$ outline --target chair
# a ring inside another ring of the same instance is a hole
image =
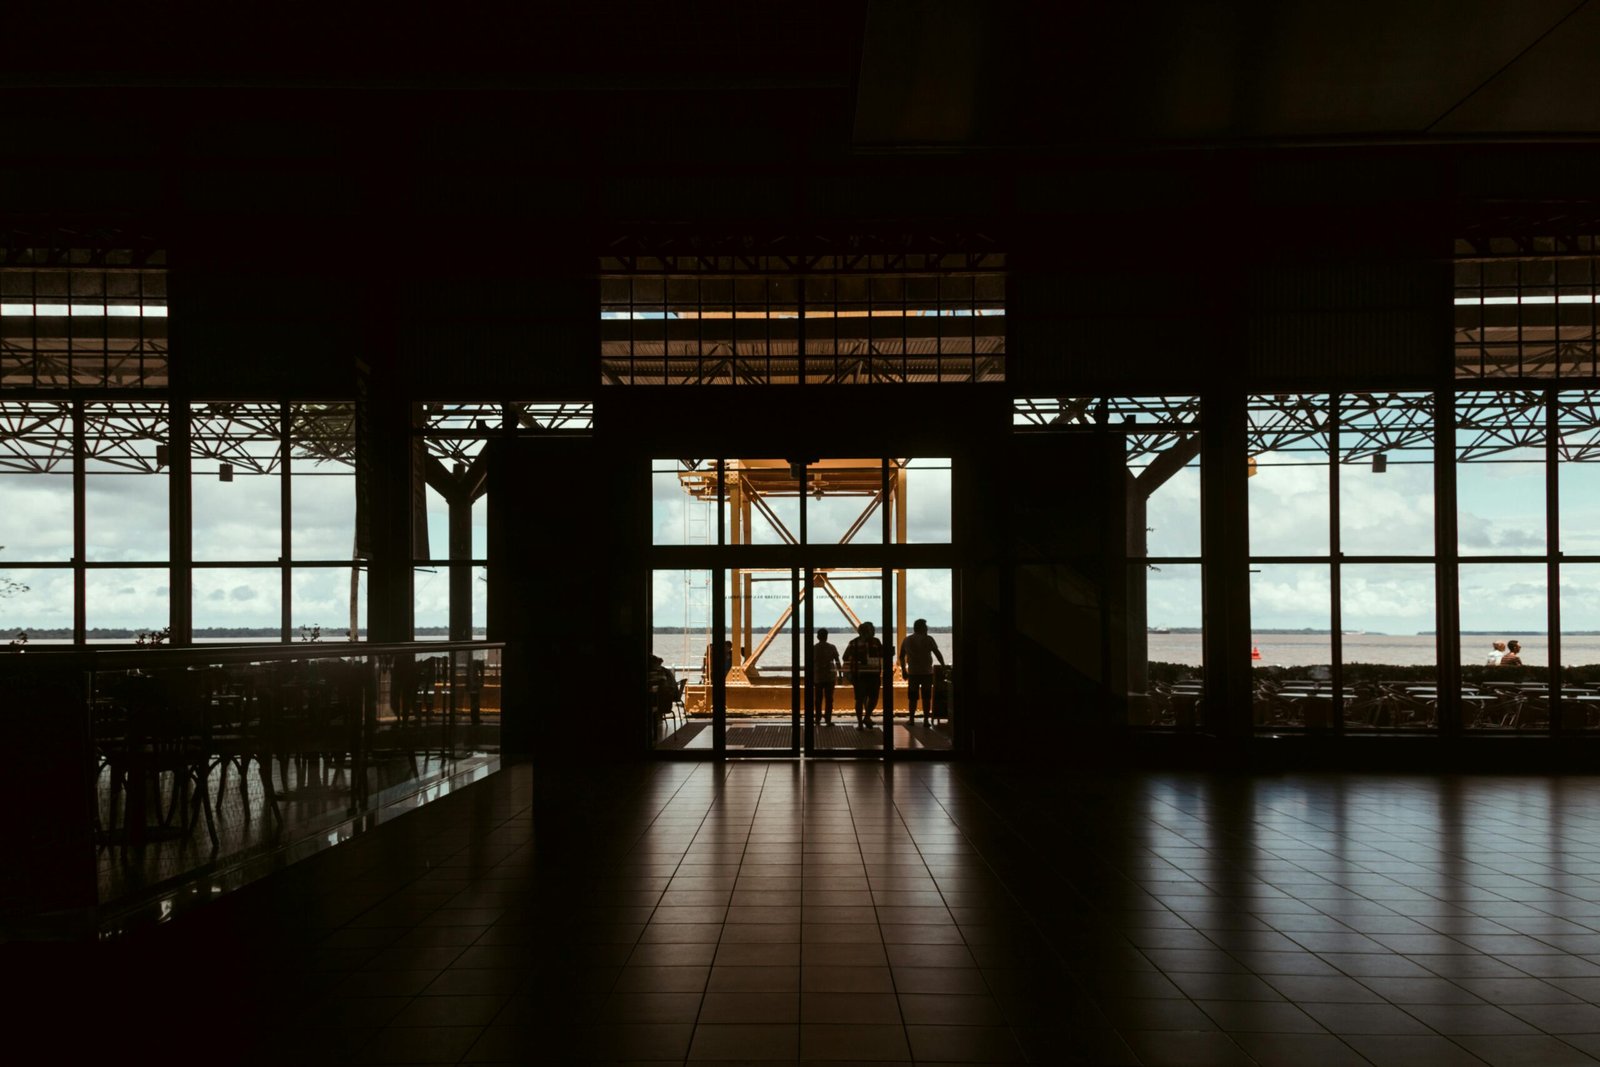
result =
[[[213,852],[220,846],[207,782],[213,765],[186,671],[166,671],[159,674],[128,674],[106,685],[109,706],[95,716],[108,731],[99,748],[100,758],[109,775],[109,834],[137,846],[154,832],[172,834],[173,819],[180,819],[178,833],[187,836],[193,829],[203,808]],[[158,823],[149,823],[146,814],[146,798],[154,793]],[[117,826],[120,793],[128,800],[121,828]],[[160,794],[168,781],[171,789],[165,802]],[[113,734],[120,725],[121,737]]]
[[[676,692],[673,703],[673,712],[680,724],[686,723],[686,713],[685,696],[688,680],[687,676],[678,680]]]

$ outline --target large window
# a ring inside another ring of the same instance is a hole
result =
[[[1432,393],[1257,394],[1249,399],[1249,530],[1251,565],[1252,658],[1256,676],[1254,711],[1256,726],[1266,729],[1425,730],[1439,726],[1434,493],[1435,408]]]
[[[75,402],[20,401],[0,404],[0,490],[7,506],[0,508],[0,542],[6,581],[0,581],[0,632],[7,641],[52,643],[74,641],[129,642],[166,629],[169,620],[168,409],[163,402]]]
[[[243,640],[359,640],[365,637],[365,595],[362,564],[355,558],[354,406],[348,402],[246,403],[195,403],[190,409],[193,582],[193,635],[196,641],[235,642]]]
[[[601,378],[605,384],[814,384],[1004,381],[1005,374],[1004,257],[998,252],[804,255],[628,255],[601,260]]]

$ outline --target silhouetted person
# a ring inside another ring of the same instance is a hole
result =
[[[813,649],[813,667],[817,709],[824,714],[826,724],[831,726],[834,692],[841,663],[838,650],[828,641],[829,631],[820,628],[817,632],[817,641]]]
[[[854,692],[857,726],[863,728],[870,726],[880,693],[883,649],[882,644],[874,635],[874,625],[870,622],[862,622],[858,629],[858,636],[850,641],[846,647],[843,658],[844,669],[849,674]]]
[[[649,665],[647,669],[647,686],[653,697],[654,705],[658,717],[665,717],[671,714],[671,710],[677,695],[677,683],[675,674],[671,668],[666,666],[660,656],[652,654],[649,658]]]
[[[934,659],[942,666],[945,662],[935,640],[927,631],[926,619],[916,619],[913,625],[913,632],[902,641],[898,656],[901,673],[908,681],[908,725],[915,722],[920,695],[923,707],[923,724],[932,725],[934,671]]]
[[[1507,649],[1499,664],[1501,666],[1522,666],[1523,662],[1520,656],[1520,643],[1516,640],[1510,640],[1507,644]]]
[[[724,641],[723,652],[723,658],[722,673],[725,678],[731,671],[733,663],[733,646],[731,641]]]

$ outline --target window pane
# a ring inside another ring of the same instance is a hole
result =
[[[1434,411],[1432,394],[1418,393],[1347,394],[1340,398],[1340,551],[1346,555],[1432,555],[1434,550],[1433,477]]]
[[[281,456],[282,412],[278,404],[200,403],[191,406],[192,466],[192,545],[195,560],[244,560],[277,562],[283,553],[281,526]]]
[[[167,477],[164,472],[141,475],[98,473],[85,478],[85,530],[87,559],[93,562],[163,561],[167,559],[169,542]]]
[[[364,569],[345,567],[295,567],[291,577],[291,640],[305,640],[315,633],[324,641],[361,640],[365,638],[366,614],[366,577]]]
[[[293,476],[291,540],[293,559],[303,562],[327,560],[340,561],[353,557],[355,522],[355,476],[336,468],[324,473],[300,473],[298,466]]]
[[[153,633],[166,630],[170,619],[168,571],[160,568],[135,569],[90,569],[86,574],[86,638],[89,643],[133,643],[141,633]]]
[[[281,482],[277,475],[255,473],[241,466],[234,466],[224,481],[218,473],[222,460],[196,458],[191,482],[193,513],[193,551],[195,560],[277,561],[281,555]]]
[[[950,459],[908,459],[901,471],[905,487],[904,507],[906,515],[906,543],[949,543],[951,539],[951,468]]]
[[[877,459],[828,459],[808,466],[806,510],[807,540],[809,544],[882,544],[884,540],[881,499],[883,462]]]
[[[1600,730],[1600,564],[1563,564],[1560,571],[1561,644],[1563,703],[1561,709],[1561,728],[1565,730]]]
[[[1334,703],[1332,694],[1331,585],[1330,570],[1327,564],[1257,564],[1251,576],[1252,657],[1256,665],[1255,721],[1258,726],[1326,728],[1332,724]]]
[[[167,408],[163,403],[86,404],[83,429],[88,453],[85,459],[86,556],[91,562],[160,561],[168,559],[168,483],[164,454],[168,435]]]
[[[792,742],[794,657],[792,645],[798,632],[799,616],[792,610],[798,589],[792,572],[786,568],[728,570],[726,617],[734,652],[733,665],[727,675],[728,749],[788,748]]]
[[[652,678],[649,663],[640,666],[644,679],[645,708],[653,746],[663,750],[711,749],[712,702],[708,668],[714,635],[712,608],[712,573],[706,570],[657,570],[651,576],[652,655],[660,657],[670,679],[661,674]],[[665,681],[683,688],[682,702],[670,703],[661,686]]]
[[[1191,726],[1203,724],[1203,628],[1201,567],[1197,564],[1148,564],[1135,560],[1129,562],[1130,607],[1143,607],[1142,624],[1130,618],[1129,688],[1132,723],[1165,726]]]
[[[73,616],[73,572],[69,569],[14,568],[0,571],[0,646],[6,645],[22,634],[27,634],[28,644],[70,642],[72,638]]]
[[[713,545],[717,538],[717,475],[715,462],[710,460],[659,460],[652,461],[651,472],[652,515],[652,545]]]
[[[1559,460],[1559,549],[1566,554],[1600,555],[1600,391],[1585,390],[1562,392],[1557,397],[1560,438],[1557,443]]]
[[[354,405],[343,403],[293,404],[290,411],[292,455],[292,519],[290,535],[292,558],[299,561],[352,559],[355,527]]]
[[[1329,402],[1326,396],[1290,395],[1251,396],[1249,403],[1250,436],[1249,519],[1250,552],[1254,556],[1326,555],[1329,551],[1329,496],[1328,443]]]
[[[947,751],[953,748],[954,702],[954,597],[952,572],[947,570],[917,569],[895,571],[895,595],[903,607],[897,609],[897,630],[892,641],[895,657],[895,747]],[[916,636],[916,622],[920,619],[926,623],[923,637]],[[916,714],[912,715],[911,697],[917,698]],[[937,657],[928,650],[927,641],[939,651]],[[891,641],[885,641],[885,655],[890,653]]]
[[[421,566],[413,568],[413,634],[416,639],[436,638],[443,639],[449,634],[450,598],[449,568],[446,563],[435,566]]]
[[[1457,494],[1459,551],[1464,555],[1532,555],[1545,550],[1545,410],[1541,393],[1510,390],[1461,393],[1457,398]]]
[[[785,459],[730,459],[725,462],[725,531],[727,544],[760,545],[798,544],[799,540],[800,482]]]
[[[72,467],[72,416],[68,405],[39,402],[0,403],[0,499],[6,503],[0,510],[0,544],[8,561],[69,562],[74,555]]]
[[[195,642],[216,642],[231,643],[260,640],[282,640],[281,591],[281,571],[276,568],[216,568],[196,567],[193,572],[193,621]]]
[[[1348,565],[1341,567],[1341,605],[1345,729],[1436,729],[1438,725],[1437,650],[1434,573],[1432,564]]]
[[[885,619],[882,570],[874,568],[836,567],[816,571],[811,593],[813,646],[826,629],[829,642],[839,654],[843,666],[832,692],[833,713],[832,726],[827,725],[823,696],[814,692],[815,722],[814,744],[820,749],[881,749],[885,740],[882,731],[886,696],[882,687],[881,671],[872,676],[863,671],[859,680],[852,676],[850,663],[844,663],[851,642],[859,637],[859,625],[870,622],[884,658],[894,654],[894,635]],[[857,724],[858,691],[865,719],[863,727]],[[896,708],[902,716],[905,708],[897,703]]]

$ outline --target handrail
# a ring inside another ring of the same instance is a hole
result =
[[[175,667],[225,663],[421,654],[505,649],[505,641],[432,641],[401,643],[336,642],[266,643],[255,645],[210,645],[173,648],[87,649],[82,648],[20,649],[0,652],[0,667],[36,664],[64,667],[83,666],[90,669],[115,670],[139,667]]]

